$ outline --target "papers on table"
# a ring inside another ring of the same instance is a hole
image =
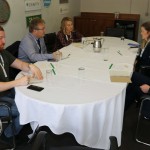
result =
[[[129,83],[131,82],[130,77],[131,79],[132,67],[130,64],[120,63],[122,64],[114,64],[112,65],[111,63],[111,66],[109,70],[111,71],[109,71],[110,75],[110,78],[112,82],[125,82]]]
[[[39,80],[35,78],[30,78],[30,82],[28,83],[32,84],[39,83],[43,82],[43,80]]]

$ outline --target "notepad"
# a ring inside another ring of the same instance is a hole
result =
[[[110,70],[109,68],[110,78],[112,82],[125,82],[129,83],[131,82],[130,77],[131,79],[132,69],[132,65],[124,63],[119,63],[121,64],[114,64],[111,68]]]
[[[44,80],[39,80],[35,78],[30,78],[30,82],[28,83],[32,84],[35,83],[33,84],[38,83],[44,82],[42,81]]]

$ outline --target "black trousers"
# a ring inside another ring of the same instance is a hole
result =
[[[127,110],[129,106],[133,103],[135,99],[139,100],[142,95],[143,95],[145,94],[141,91],[140,86],[144,84],[146,84],[150,85],[150,77],[145,76],[138,72],[134,72],[131,79],[132,83],[129,83],[126,90],[126,94],[125,105],[125,110]]]

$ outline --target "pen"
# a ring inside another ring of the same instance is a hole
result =
[[[52,69],[52,70],[54,74],[55,76],[56,74],[56,73],[54,69]]]
[[[136,47],[133,46],[128,48],[140,48],[138,47],[134,46]]]
[[[61,60],[63,60],[69,58],[69,56],[72,54],[68,54],[67,57],[62,58]]]
[[[109,67],[109,69],[111,69],[113,65],[112,63]]]
[[[54,68],[55,68],[53,64],[51,62],[50,64],[54,70]]]
[[[117,50],[118,54],[122,55],[119,50],[118,52]]]

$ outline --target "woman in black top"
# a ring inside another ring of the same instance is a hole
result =
[[[147,65],[145,66],[150,66],[150,22],[146,22],[142,24],[141,27],[141,32],[142,40],[145,40],[146,41],[144,47],[142,49],[140,54],[137,59],[136,70],[139,70],[140,66]]]

